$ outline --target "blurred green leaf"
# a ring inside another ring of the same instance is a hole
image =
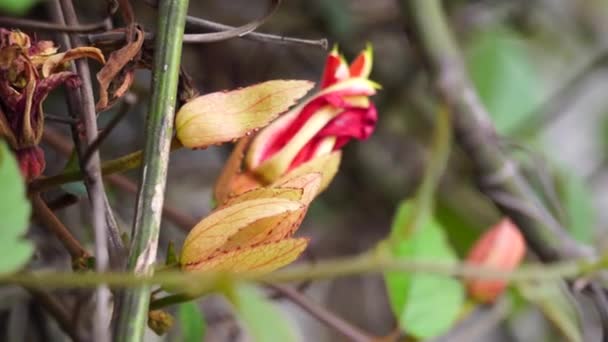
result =
[[[472,222],[471,217],[466,217],[455,209],[439,202],[435,211],[435,216],[440,225],[444,228],[444,232],[453,249],[459,256],[464,257],[468,254],[469,250],[473,244],[479,237],[484,228],[477,222]]]
[[[528,282],[518,284],[517,287],[523,297],[538,307],[552,324],[563,334],[567,341],[574,342],[583,342],[580,323],[578,318],[579,316],[575,306],[576,304],[572,301],[567,289],[563,283],[559,282],[546,282],[534,284]]]
[[[419,338],[430,338],[440,335],[450,329],[458,317],[464,303],[465,295],[464,288],[460,282],[450,277],[428,274],[410,274],[402,272],[386,272],[385,278],[391,306],[401,326],[407,333]],[[438,262],[453,262],[457,260],[455,254],[448,244],[441,226],[432,218],[427,217],[408,239],[404,240],[397,246],[393,246],[391,252],[394,257],[410,261],[415,260],[432,260]],[[409,216],[413,214],[413,205],[409,202],[404,202],[398,209],[393,225],[393,229],[401,229],[402,224],[407,221]]]
[[[478,33],[472,40],[469,50],[467,63],[473,82],[477,89],[482,101],[485,105],[493,119],[498,131],[503,134],[513,133],[514,128],[526,121],[540,103],[541,99],[540,82],[528,57],[524,43],[514,32],[499,28],[494,28]]]
[[[272,302],[265,298],[262,292],[252,285],[242,284],[238,284],[230,294],[230,299],[234,306],[238,316],[255,342],[288,342],[298,340],[293,326],[277,308]]]
[[[22,237],[26,232],[28,225],[30,213],[30,207],[26,197],[25,185],[15,159],[4,141],[0,141],[0,187],[2,194],[0,197],[0,230],[2,233],[2,239],[0,239],[0,250],[2,250],[2,258],[0,258],[0,274],[9,273],[16,271],[28,261],[33,252],[33,245]]]
[[[558,192],[566,214],[566,227],[578,241],[589,244],[593,243],[593,235],[596,222],[595,219],[596,218],[593,204],[591,191],[583,179],[575,174],[566,172],[561,172],[558,177]]]
[[[207,324],[205,319],[196,302],[192,300],[191,302],[181,303],[178,307],[178,317],[180,324],[182,339],[181,341],[188,342],[199,342],[204,341],[204,338]]]
[[[25,15],[31,8],[39,2],[39,0],[0,0],[0,11],[6,12],[6,13],[14,15],[21,16]]]

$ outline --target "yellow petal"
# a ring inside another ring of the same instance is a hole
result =
[[[205,260],[196,263],[184,264],[183,268],[188,271],[219,271],[242,272],[254,271],[261,272],[269,272],[284,266],[296,260],[299,255],[304,251],[308,243],[308,239],[304,238],[288,239],[282,241],[265,244],[222,253],[213,256]]]
[[[212,93],[198,97],[187,103],[176,113],[176,127],[177,137],[185,147],[200,148],[233,140],[245,136],[255,130],[265,126],[290,107],[310,90],[313,85],[310,81],[288,80],[273,80],[233,91]]]
[[[304,146],[310,142],[312,138],[316,136],[331,120],[341,113],[342,109],[328,105],[321,108],[311,116],[292,138],[287,143],[287,144],[271,157],[263,162],[253,170],[255,174],[259,176],[267,182],[272,182],[277,179],[287,171],[295,158]]]
[[[282,178],[271,186],[274,188],[283,189],[301,189],[301,195],[300,202],[306,205],[310,204],[319,192],[323,178],[322,172],[312,172],[306,173],[302,172],[301,174],[295,174],[289,173],[286,177]]]
[[[306,174],[315,173],[322,175],[322,177],[317,194],[323,192],[327,187],[336,174],[338,170],[341,158],[341,151],[335,151],[330,154],[322,155],[316,157],[307,162],[302,164],[288,173],[276,182],[276,184],[283,184],[288,181]]]
[[[201,259],[213,253],[223,245],[230,237],[240,230],[261,219],[278,215],[297,210],[303,207],[299,202],[292,201],[280,198],[262,198],[239,203],[227,207],[219,208],[197,224],[189,233],[184,243],[180,261],[185,264],[196,262]]]

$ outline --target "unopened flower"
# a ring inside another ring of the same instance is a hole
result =
[[[526,248],[525,240],[516,225],[506,217],[482,235],[480,239],[475,243],[467,258],[467,264],[482,266],[507,272],[512,271],[517,268],[525,256]],[[467,284],[468,290],[471,296],[483,302],[493,302],[505,289],[507,284],[504,280],[484,279],[468,279]]]
[[[291,237],[300,225],[311,202],[328,184],[337,171],[341,156],[341,148],[352,139],[366,139],[373,131],[377,118],[376,109],[369,99],[379,86],[367,79],[371,70],[372,54],[369,47],[349,66],[335,49],[329,54],[319,93],[274,120],[308,90],[309,85],[300,81],[271,81],[234,91],[204,95],[189,102],[178,111],[176,118],[176,137],[185,147],[198,148],[239,139],[216,184],[215,195],[218,207],[191,230],[184,243],[179,263],[184,270],[245,271],[270,271],[286,265],[295,260],[306,248],[309,239]]]
[[[287,172],[319,156],[326,155],[341,148],[352,139],[367,139],[373,132],[377,118],[376,108],[368,97],[374,94],[376,85],[367,79],[371,70],[372,56],[371,48],[367,47],[349,68],[335,48],[329,55],[321,85],[321,90],[305,102],[285,114],[265,128],[254,138],[247,152],[245,159],[246,168],[266,182],[272,182]]]
[[[66,63],[74,59],[88,57],[104,62],[104,57],[98,49],[90,47],[82,47],[59,53],[52,41],[39,41],[33,42],[28,35],[18,31],[12,31],[0,28],[0,136],[7,140],[15,152],[25,176],[28,180],[39,176],[44,168],[44,157],[41,149],[37,147],[42,136],[44,121],[42,106],[43,102],[51,91],[63,83],[73,87],[79,84],[78,75],[65,70]]]
[[[257,188],[234,197],[215,210],[195,226],[188,235],[184,243],[180,260],[183,269],[190,271],[226,271],[239,272],[252,271],[267,272],[289,264],[299,256],[308,244],[308,238],[293,238],[292,235],[299,226],[310,203],[318,191],[321,178],[320,173],[310,173],[291,179],[283,180],[276,184],[267,187]]]
[[[352,139],[362,140],[368,138],[374,130],[377,119],[377,110],[368,97],[374,95],[379,86],[368,79],[372,64],[372,51],[370,45],[349,66],[336,49],[332,50],[327,59],[324,73],[322,78],[320,91],[301,104],[281,116],[263,129],[240,149],[235,149],[231,158],[235,163],[227,166],[222,174],[223,181],[217,182],[222,188],[216,188],[216,196],[220,202],[227,196],[233,195],[251,188],[271,183],[288,173],[302,167],[307,170],[307,163],[325,163],[337,169],[340,158],[340,149]],[[332,172],[323,172],[330,177],[323,179],[321,189],[325,188],[333,176]]]

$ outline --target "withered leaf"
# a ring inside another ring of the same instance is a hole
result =
[[[133,80],[133,70],[122,70],[140,53],[144,40],[144,34],[143,30],[135,25],[128,28],[134,30],[135,34],[135,39],[127,44],[122,48],[111,53],[106,64],[97,74],[97,78],[100,85],[100,93],[99,100],[96,106],[96,111],[101,111],[105,109],[109,106],[110,100],[109,88],[113,81],[121,81],[120,85],[116,87],[117,91],[111,96],[114,98],[120,97],[130,86]],[[125,71],[124,77],[117,77],[121,71]]]

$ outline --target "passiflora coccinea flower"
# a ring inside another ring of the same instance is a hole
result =
[[[476,241],[467,258],[467,263],[469,264],[487,267],[507,272],[516,269],[524,258],[526,250],[525,240],[516,225],[506,217],[482,235],[478,241]],[[468,279],[466,283],[471,296],[483,302],[493,302],[505,289],[507,284],[504,280],[482,279]]]
[[[93,58],[103,63],[104,57],[99,49],[91,47],[82,47],[59,53],[52,41],[39,41],[33,42],[28,35],[18,31],[12,31],[0,28],[0,136],[6,139],[16,153],[22,172],[28,180],[39,176],[45,167],[43,151],[37,146],[42,136],[44,121],[42,103],[53,89],[64,83],[73,87],[78,85],[79,80],[77,75],[64,69],[68,61],[85,57]]]
[[[216,188],[216,196],[220,202],[227,195],[225,191],[236,194],[247,189],[271,183],[288,173],[311,162],[320,163],[316,159],[321,158],[330,165],[338,165],[340,157],[340,149],[352,139],[362,140],[368,138],[374,130],[377,119],[377,111],[369,96],[374,95],[379,86],[368,79],[372,65],[372,49],[369,45],[349,66],[335,47],[329,54],[321,82],[321,89],[314,95],[278,118],[245,143],[247,145],[233,151],[233,165],[227,166],[219,183],[223,189]],[[243,159],[240,170],[235,173],[235,166]],[[322,189],[329,183],[331,177],[322,181]],[[334,177],[330,171],[324,174]],[[225,175],[226,171],[234,175]]]
[[[303,103],[289,110],[291,106],[311,88],[310,82],[289,80],[270,81],[233,91],[212,93],[195,98],[182,106],[176,115],[176,137],[182,145],[192,148],[201,148],[239,139],[216,184],[215,195],[218,206],[211,214],[196,225],[188,235],[183,246],[180,263],[184,270],[247,271],[270,271],[288,264],[297,258],[308,244],[307,238],[293,238],[311,202],[327,185],[337,172],[341,155],[340,149],[351,139],[366,139],[373,131],[377,118],[376,109],[369,99],[379,86],[367,79],[371,70],[372,52],[369,46],[349,67],[335,48],[329,55],[319,91]]]

